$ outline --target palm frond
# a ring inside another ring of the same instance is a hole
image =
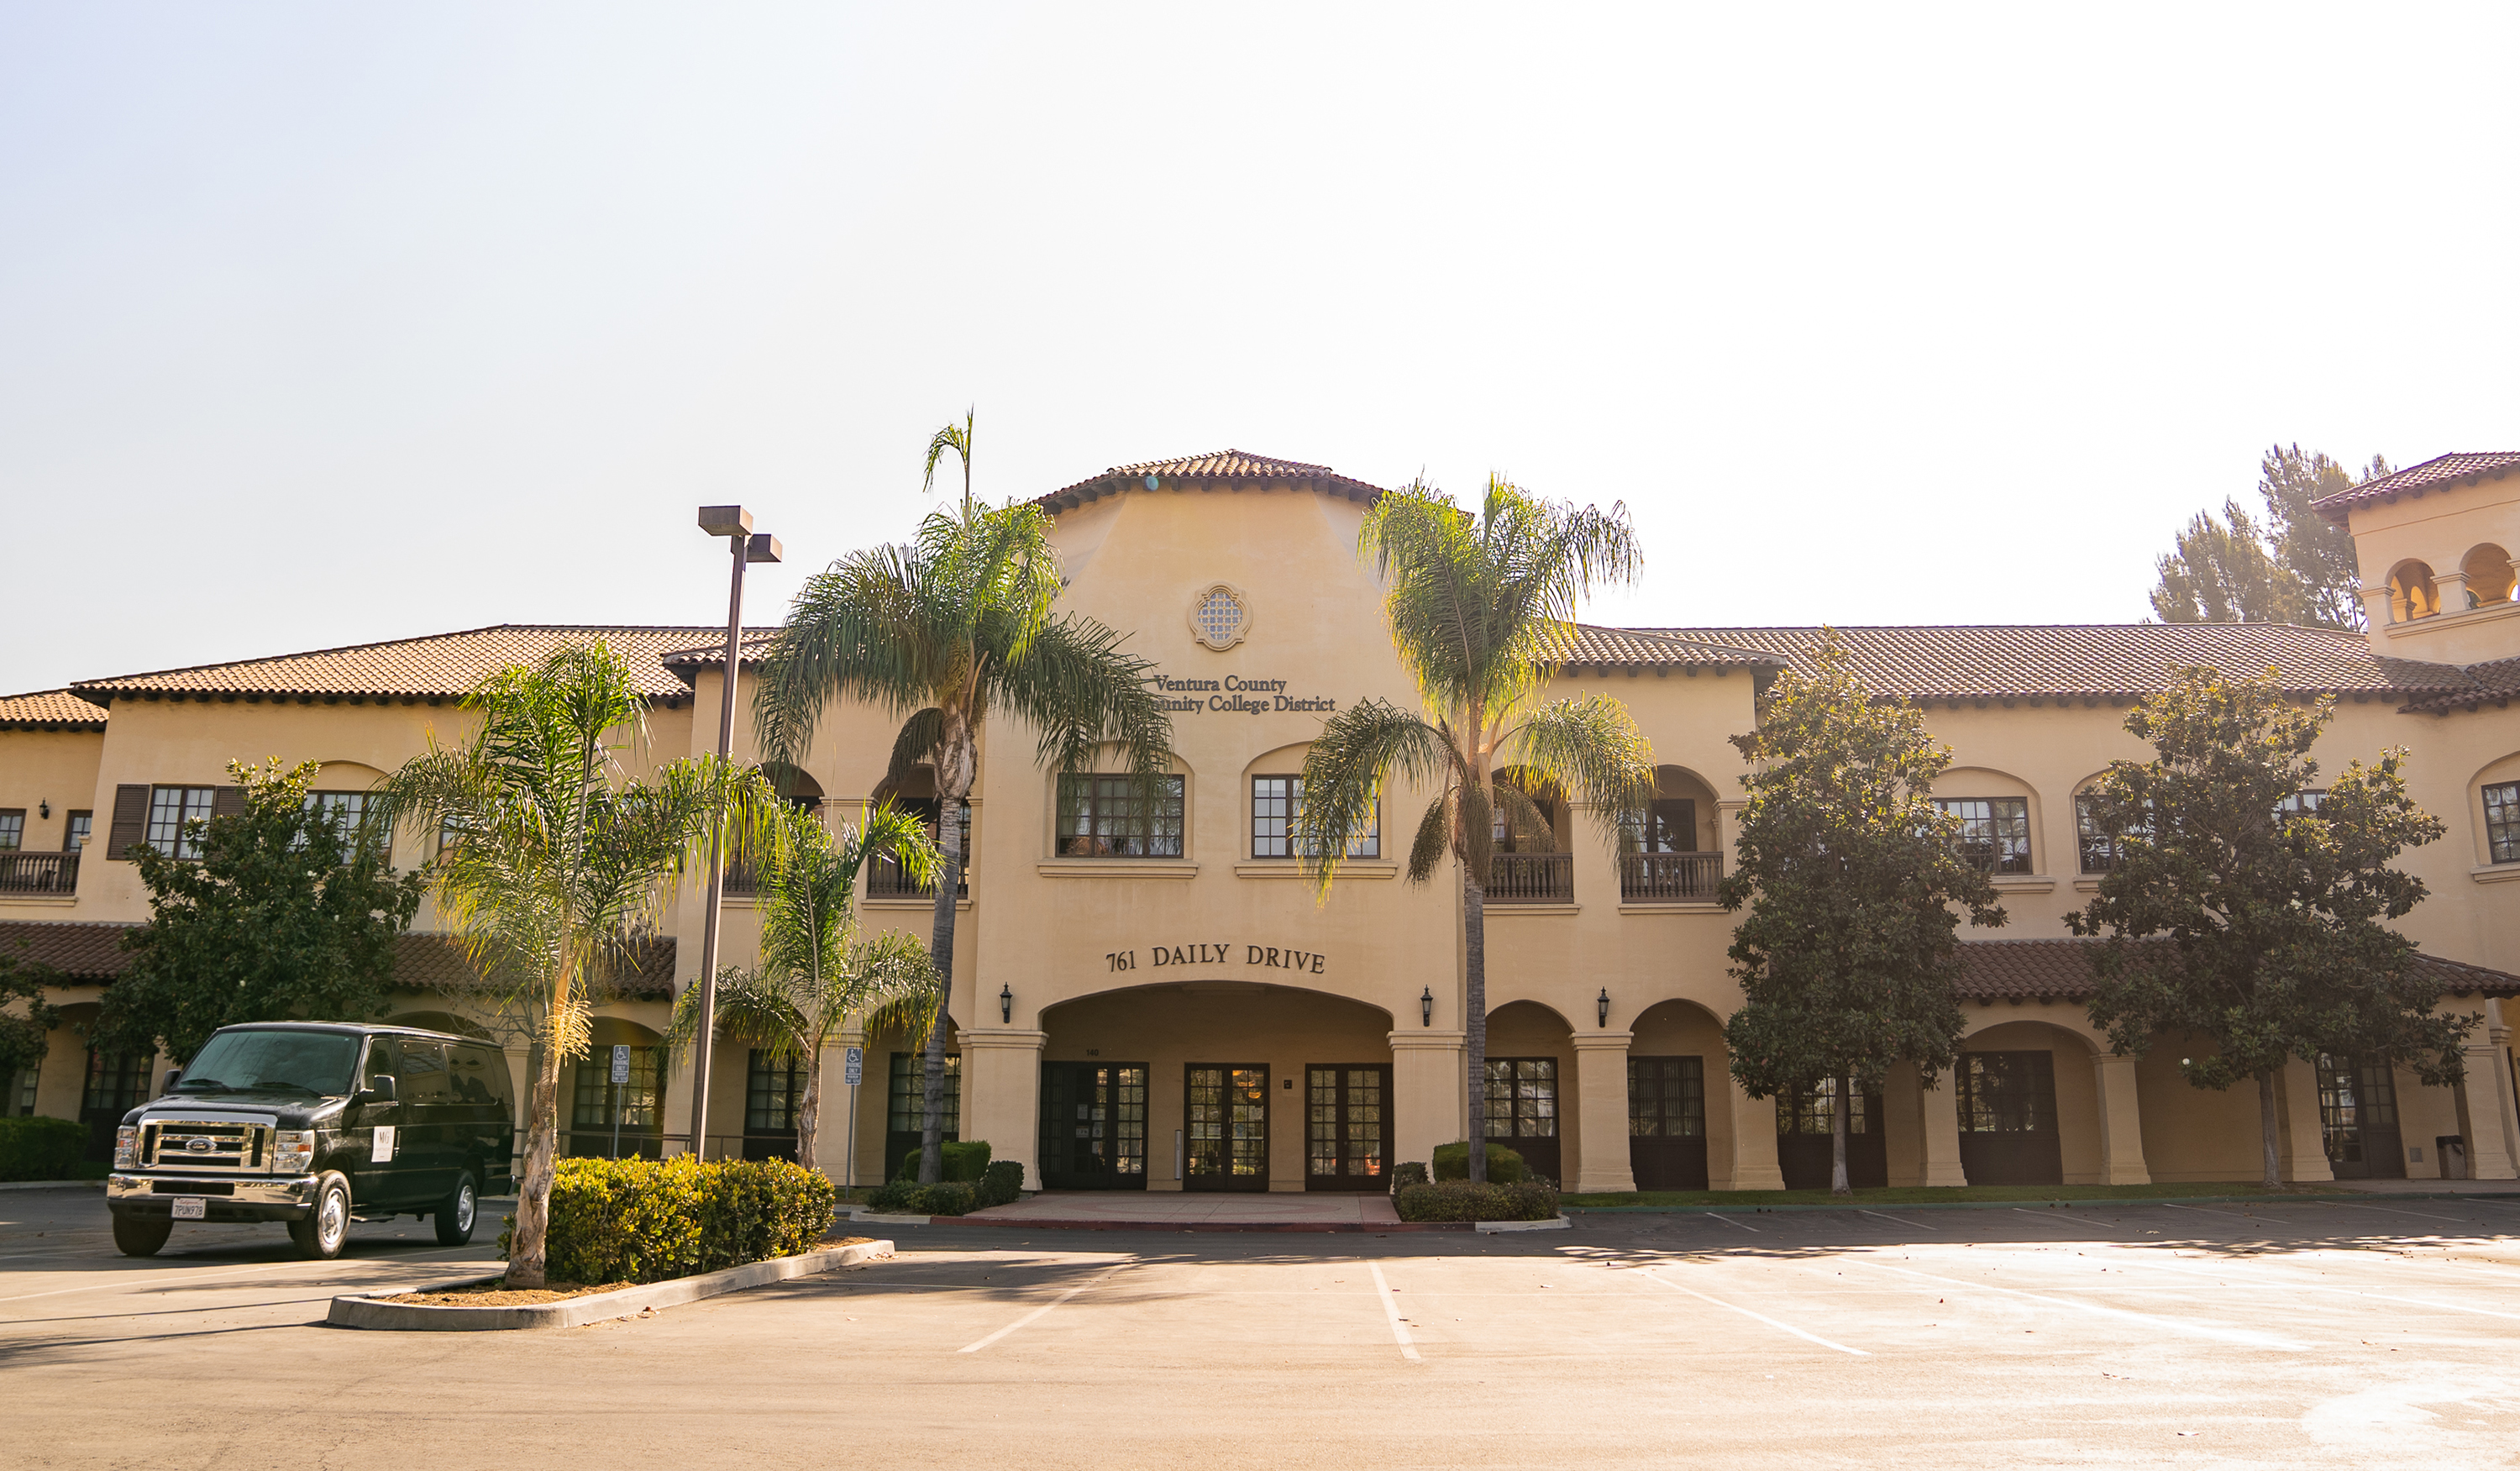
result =
[[[933,705],[915,712],[903,726],[896,737],[883,781],[884,788],[897,790],[919,766],[931,764],[945,737],[946,725],[943,712]]]
[[[1037,731],[1036,760],[1054,772],[1070,773],[1088,770],[1103,744],[1117,744],[1131,772],[1149,777],[1168,771],[1172,760],[1170,720],[1150,683],[1152,662],[1121,651],[1122,634],[1097,620],[1070,615],[1041,625],[1021,659],[997,666],[995,686],[1000,701]]]
[[[1421,818],[1409,851],[1407,874],[1414,883],[1425,883],[1453,850],[1452,797],[1449,793],[1433,799]]]
[[[1655,790],[1653,748],[1623,702],[1605,692],[1549,702],[1532,711],[1505,742],[1530,778],[1548,782],[1587,803],[1605,839],[1615,844],[1621,833],[1641,825]]]
[[[1353,839],[1371,828],[1382,795],[1394,776],[1415,787],[1442,789],[1456,778],[1459,761],[1443,729],[1423,716],[1378,699],[1366,699],[1331,715],[1307,751],[1302,772],[1303,801],[1295,816],[1294,850],[1317,886],[1326,893]]]

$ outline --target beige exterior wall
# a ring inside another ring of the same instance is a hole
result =
[[[2507,593],[2515,558],[2520,558],[2520,477],[2508,476],[2471,486],[2420,494],[2350,512],[2373,649],[2386,656],[2461,664],[2506,658],[2520,652],[2520,605]],[[2394,616],[2389,590],[2391,576],[2418,563],[2428,570],[2439,611],[2431,616],[2408,619]]]

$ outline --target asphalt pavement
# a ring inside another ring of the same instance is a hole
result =
[[[332,1292],[442,1279],[491,1266],[491,1251],[436,1249],[425,1225],[359,1226],[340,1263],[298,1262],[278,1227],[190,1226],[149,1263],[114,1256],[94,1191],[0,1193],[0,1464],[31,1467],[614,1464],[921,1467],[983,1457],[1031,1467],[1447,1466],[2493,1466],[2520,1457],[2520,1201],[2480,1200],[1700,1215],[1596,1215],[1561,1232],[1316,1235],[886,1227],[901,1249],[893,1260],[581,1329],[497,1334],[387,1334],[322,1326]]]

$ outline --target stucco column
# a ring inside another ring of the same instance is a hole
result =
[[[1946,1069],[1936,1075],[1933,1088],[1920,1090],[1920,1183],[1927,1186],[1964,1186],[1967,1182],[1959,1152],[1959,1132],[1958,1123],[1956,1072]]]
[[[963,1108],[961,1137],[990,1142],[992,1163],[1011,1159],[1025,1164],[1025,1188],[1041,1189],[1038,1162],[1040,1065],[1048,1034],[1036,1029],[966,1027],[959,1034],[963,1062]]]
[[[1581,1144],[1571,1190],[1576,1193],[1632,1192],[1636,1189],[1628,1147],[1629,1135],[1627,1059],[1632,1032],[1598,1030],[1589,1034],[1577,1030],[1572,1037],[1576,1063]]]
[[[2142,1150],[2141,1120],[2135,1057],[2099,1051],[2093,1057],[2102,1159],[2102,1184],[2149,1184],[2150,1181]]]
[[[1712,1188],[1727,1190],[1781,1190],[1783,1182],[1778,1160],[1775,1099],[1751,1098],[1726,1071],[1731,1099],[1732,1163],[1730,1178],[1710,1181]]]
[[[2311,1064],[2297,1057],[2288,1059],[2278,1087],[2278,1119],[2282,1126],[2278,1141],[2280,1176],[2289,1182],[2326,1182],[2334,1178],[2325,1156],[2316,1075]]]
[[[2465,611],[2468,607],[2467,574],[2463,568],[2436,573],[2432,580],[2440,614],[2450,614]]]
[[[2388,627],[2393,621],[2391,592],[2385,581],[2379,584],[2361,586],[2359,593],[2368,626],[2374,630]]]
[[[1424,1028],[1393,1031],[1386,1035],[1394,1060],[1389,1129],[1393,1163],[1431,1163],[1435,1146],[1465,1138],[1465,1033]]]
[[[1618,859],[1613,849],[1602,841],[1594,822],[1598,808],[1593,804],[1569,802],[1568,842],[1571,854],[1571,876],[1573,899],[1579,904],[1616,905],[1622,897]]]
[[[2507,1128],[2509,1088],[2503,1048],[2491,1040],[2496,1029],[2490,1029],[2485,1041],[2472,1041],[2461,1048],[2466,1072],[2457,1092],[2459,1121],[2467,1152],[2468,1178],[2476,1180],[2510,1180],[2520,1177],[2513,1160]]]

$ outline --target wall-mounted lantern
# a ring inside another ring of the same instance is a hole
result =
[[[1611,1002],[1604,987],[1598,998],[1597,1006],[1598,1025],[1605,1029],[1610,1008]]]
[[[1434,1005],[1434,999],[1431,993],[1431,986],[1421,992],[1421,1027],[1431,1027],[1431,1018]]]
[[[1011,1023],[1012,1000],[1011,986],[1002,986],[1000,998],[1002,1016],[1002,1023]]]

